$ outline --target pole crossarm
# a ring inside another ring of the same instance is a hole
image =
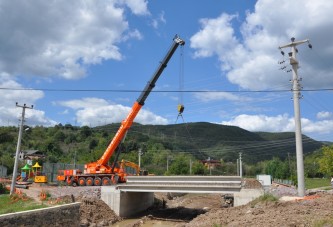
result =
[[[284,48],[296,46],[304,43],[309,43],[309,39],[304,39],[306,40],[296,41],[292,41],[291,43],[281,46],[279,46],[279,49],[283,49]]]

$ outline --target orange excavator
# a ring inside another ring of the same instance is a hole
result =
[[[101,158],[95,162],[85,164],[85,169],[83,173],[79,170],[60,170],[56,180],[67,183],[67,185],[78,186],[108,185],[126,182],[126,175],[139,175],[140,168],[134,163],[122,160],[119,164],[118,159],[120,152],[119,146],[125,137],[135,118],[145,102],[148,96],[154,87],[156,82],[166,67],[169,61],[179,45],[184,46],[186,42],[176,35],[173,40],[173,42],[169,50],[150,80],[145,87],[136,101],[127,117],[122,121],[121,125],[116,134],[108,146]],[[107,165],[109,160],[116,150],[118,148],[114,162],[111,166]],[[131,168],[135,171],[126,171]]]

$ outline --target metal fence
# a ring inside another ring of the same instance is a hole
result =
[[[56,181],[56,177],[58,173],[58,170],[71,169],[80,169],[83,173],[84,167],[84,165],[82,164],[75,164],[57,163],[44,163],[43,166],[43,172],[48,178],[48,182],[54,182]]]
[[[293,181],[292,180],[280,179],[275,179],[273,180],[277,183],[288,185],[292,185],[291,186],[295,185]]]

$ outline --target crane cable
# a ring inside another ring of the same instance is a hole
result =
[[[183,100],[184,80],[184,50],[183,46],[181,46],[180,53],[180,58],[179,77],[179,95],[177,108],[178,112],[177,118],[175,122],[176,125],[177,121],[180,116],[182,120],[185,127],[186,131],[188,135],[189,141],[192,141],[192,144],[195,144],[195,142],[191,135],[188,127],[188,123],[186,123],[182,115],[185,107],[184,106]],[[206,156],[197,145],[198,153],[199,151],[200,156],[204,158]]]
[[[184,58],[183,54],[184,50],[183,46],[181,46],[180,57],[179,77],[179,94],[178,103],[177,107],[178,113],[177,117],[176,122],[177,123],[179,117],[183,118],[182,114],[184,110],[183,99],[184,80]],[[184,118],[183,121],[184,123]]]

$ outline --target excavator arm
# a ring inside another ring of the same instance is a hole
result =
[[[121,142],[125,136],[127,132],[132,125],[135,118],[140,110],[144,104],[148,96],[154,87],[156,82],[166,67],[169,61],[179,45],[183,46],[186,42],[176,35],[170,48],[166,55],[155,72],[134,104],[130,112],[126,118],[122,121],[121,125],[116,134],[108,146],[101,158],[96,162],[90,163],[86,165],[86,173],[101,173],[112,172],[110,166],[106,166],[108,161],[115,151],[118,146]]]

